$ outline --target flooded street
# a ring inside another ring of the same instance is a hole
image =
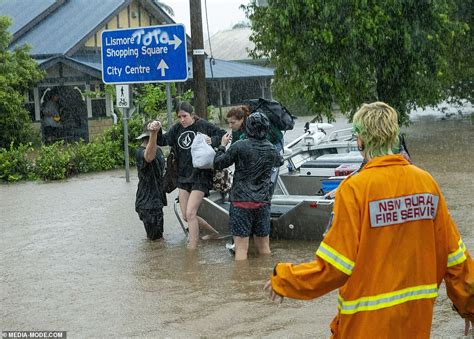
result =
[[[168,197],[169,206],[165,210],[165,240],[157,243],[147,241],[144,228],[134,210],[135,193],[138,181],[136,171],[132,170],[130,183],[126,184],[123,169],[72,178],[64,182],[43,183],[30,182],[0,186],[1,223],[0,330],[66,330],[70,338],[118,337],[330,337],[329,324],[337,310],[337,291],[311,302],[287,300],[279,307],[265,299],[262,288],[277,261],[301,262],[310,260],[318,246],[317,242],[272,241],[272,257],[258,258],[251,248],[248,262],[236,263],[225,248],[226,240],[202,241],[196,253],[185,250],[185,237],[174,215],[172,205],[176,192]],[[469,250],[474,252],[474,237],[472,223],[474,219],[474,170],[474,126],[471,118],[435,121],[429,117],[422,117],[406,130],[407,145],[415,163],[432,174],[444,193],[451,213]],[[462,336],[464,321],[453,312],[443,285],[436,303],[432,333],[433,337]],[[301,118],[287,140],[297,136],[307,118]]]

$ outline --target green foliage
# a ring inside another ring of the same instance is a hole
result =
[[[120,166],[124,166],[125,162],[124,155],[124,133],[123,120],[120,113],[119,116],[118,123],[107,130],[99,140],[96,141],[99,143],[108,143],[110,155],[114,160],[114,162]],[[143,129],[143,124],[146,122],[145,117],[138,115],[134,115],[132,118],[128,119],[128,132],[129,160],[131,165],[135,165],[135,157],[133,156],[137,147],[141,144],[141,141],[134,139],[141,134]]]
[[[34,171],[37,177],[46,180],[61,180],[76,174],[108,170],[120,167],[124,165],[124,160],[122,145],[120,141],[103,139],[90,143],[86,143],[82,141],[66,145],[61,141],[48,146],[44,145],[40,148],[38,155],[35,160]]]
[[[110,141],[87,143],[82,141],[69,145],[69,151],[71,155],[70,163],[68,165],[68,174],[72,174],[94,172],[113,169],[118,167],[117,158],[114,154],[117,149],[116,144]]]
[[[207,113],[208,121],[216,124],[220,124],[222,119],[223,122],[224,121],[220,114],[218,113],[220,113],[213,105],[209,105],[207,108]]]
[[[450,66],[455,70],[447,75],[447,95],[454,101],[458,101],[461,99],[466,99],[473,103],[474,99],[474,17],[473,12],[474,4],[474,0],[456,0],[457,6],[454,16],[457,19],[465,23],[466,34],[461,35],[459,39],[454,40],[448,50],[455,51],[450,62]]]
[[[8,182],[14,182],[27,179],[33,179],[34,177],[32,170],[33,168],[33,163],[29,160],[28,156],[28,152],[32,151],[31,144],[21,145],[16,148],[15,149],[13,141],[8,148],[0,148],[0,180]]]
[[[63,141],[48,145],[43,145],[40,149],[35,161],[35,171],[37,176],[45,181],[52,180],[60,180],[65,179],[68,173],[71,156],[69,150],[65,147]]]
[[[191,89],[187,89],[182,95],[176,96],[176,100],[181,101],[185,101],[192,102],[193,98],[194,98],[194,94],[192,90]]]
[[[31,126],[29,115],[23,105],[24,101],[23,93],[33,84],[37,82],[43,78],[44,72],[40,70],[37,64],[29,55],[29,47],[25,46],[18,47],[11,51],[8,49],[12,36],[8,33],[7,29],[11,22],[9,18],[0,16],[0,131],[0,148],[7,148],[13,141],[16,145],[21,143],[25,144],[38,138],[37,133]]]
[[[287,98],[282,100],[286,103],[286,108],[293,114],[297,116],[311,116],[315,115],[307,106],[306,104],[301,97],[297,97],[299,98]],[[328,119],[328,122],[333,121],[330,119]]]
[[[4,148],[0,149],[0,179],[3,181],[12,182],[22,180],[34,180],[38,178],[45,180],[61,180],[75,174],[114,169],[124,165],[123,144],[122,140],[112,140],[104,138],[93,143],[86,143],[82,141],[65,145],[63,141],[57,142],[48,146],[44,145],[40,148],[34,161],[30,159],[30,155],[33,151],[31,144],[16,146],[12,143],[8,149]],[[137,142],[133,141],[131,147],[136,147]],[[133,164],[135,158],[131,157]]]
[[[160,120],[164,127],[164,128],[168,128],[167,108],[167,104],[165,84],[147,84],[136,90],[137,102],[140,108],[140,112],[143,122],[156,119]],[[173,82],[170,86],[170,92],[174,106],[175,103],[179,101],[191,101],[193,97],[193,92],[189,89],[181,95],[176,94],[176,88]],[[174,110],[173,106],[172,110]]]
[[[337,103],[343,112],[353,114],[362,103],[378,100],[387,102],[398,110],[400,123],[408,122],[408,112],[415,107],[437,104],[449,95],[448,90],[453,87],[455,80],[462,77],[460,67],[453,67],[453,59],[461,59],[472,66],[472,58],[459,58],[468,49],[463,44],[469,31],[469,26],[463,17],[456,12],[456,5],[461,0],[442,0],[436,1],[400,0],[335,0],[331,1],[299,0],[268,0],[268,7],[258,7],[255,0],[245,8],[254,32],[251,39],[256,45],[251,54],[255,57],[267,57],[275,69],[274,91],[277,97],[284,102],[296,102],[301,99],[316,116],[332,118],[332,104]],[[472,0],[468,0],[471,10],[465,10],[472,16]]]
[[[146,120],[149,120],[157,118],[163,122],[166,115],[166,93],[164,84],[157,85],[149,84],[144,85],[140,96],[138,100],[139,104],[143,111]]]

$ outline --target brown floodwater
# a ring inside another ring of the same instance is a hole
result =
[[[337,297],[336,291],[314,301],[285,300],[279,307],[265,299],[262,288],[277,261],[301,262],[311,260],[318,246],[318,242],[272,241],[272,253],[271,257],[257,257],[252,248],[248,262],[236,263],[225,248],[226,240],[202,241],[197,253],[185,250],[185,237],[169,205],[165,210],[165,241],[154,243],[146,240],[144,229],[133,208],[137,182],[136,171],[132,170],[131,183],[125,183],[124,172],[120,170],[76,177],[63,182],[30,182],[0,186],[1,229],[0,250],[1,257],[0,290],[0,330],[66,330],[70,338],[106,337],[329,337],[329,323],[336,313]],[[444,192],[450,210],[468,248],[474,250],[472,224],[474,213],[472,193],[474,189],[474,126],[471,119],[442,120],[423,116],[406,129],[408,147],[416,164],[432,173]],[[461,337],[465,323],[452,311],[443,286],[436,303],[432,337]],[[294,132],[287,134],[287,141],[297,135],[306,119],[300,119]]]

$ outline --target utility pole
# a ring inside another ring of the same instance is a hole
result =
[[[190,6],[191,37],[192,43],[192,53],[193,75],[193,88],[195,100],[194,107],[195,105],[195,112],[201,117],[207,119],[207,95],[206,90],[205,67],[205,58],[203,40],[202,17],[201,4],[201,0],[189,0]]]

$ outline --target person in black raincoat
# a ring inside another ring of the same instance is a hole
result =
[[[231,109],[226,115],[229,126],[232,130],[232,139],[231,143],[235,143],[236,141],[245,139],[246,137],[245,125],[247,117],[251,114],[248,106],[244,105],[240,105]],[[270,125],[266,135],[266,139],[272,143],[277,149],[280,154],[283,154],[284,143],[283,134],[275,125],[270,122]],[[272,184],[270,187],[272,196],[276,185],[279,173],[279,167],[272,168],[271,180]]]
[[[235,244],[235,260],[247,260],[250,233],[254,235],[254,240],[259,254],[270,254],[269,238],[270,230],[270,214],[271,194],[270,189],[272,168],[283,165],[283,159],[274,145],[266,139],[270,123],[267,117],[259,111],[248,116],[245,124],[247,139],[237,141],[230,146],[229,151],[225,148],[232,138],[229,133],[223,136],[214,161],[214,169],[222,169],[235,164],[235,171],[229,199],[231,201],[229,225]]]
[[[166,196],[163,187],[163,177],[165,165],[165,160],[162,151],[158,148],[156,143],[158,126],[157,120],[152,122],[147,122],[144,126],[142,134],[135,139],[143,141],[136,151],[136,157],[138,176],[139,180],[136,194],[135,209],[144,225],[148,239],[153,240],[158,240],[163,238],[163,206],[167,205]]]
[[[179,122],[172,126],[170,130],[166,133],[162,133],[160,128],[157,139],[158,145],[170,145],[175,151],[178,164],[178,175],[177,186],[179,190],[179,199],[180,207],[184,220],[187,221],[189,230],[188,249],[196,249],[199,241],[199,227],[204,228],[210,232],[209,239],[217,236],[218,232],[203,219],[197,216],[197,212],[201,204],[204,197],[208,195],[212,185],[212,170],[194,168],[192,163],[191,146],[195,136],[199,132],[207,136],[208,143],[214,147],[218,146],[222,137],[226,132],[194,114],[194,109],[192,105],[187,102],[182,102],[176,107],[176,112]]]

